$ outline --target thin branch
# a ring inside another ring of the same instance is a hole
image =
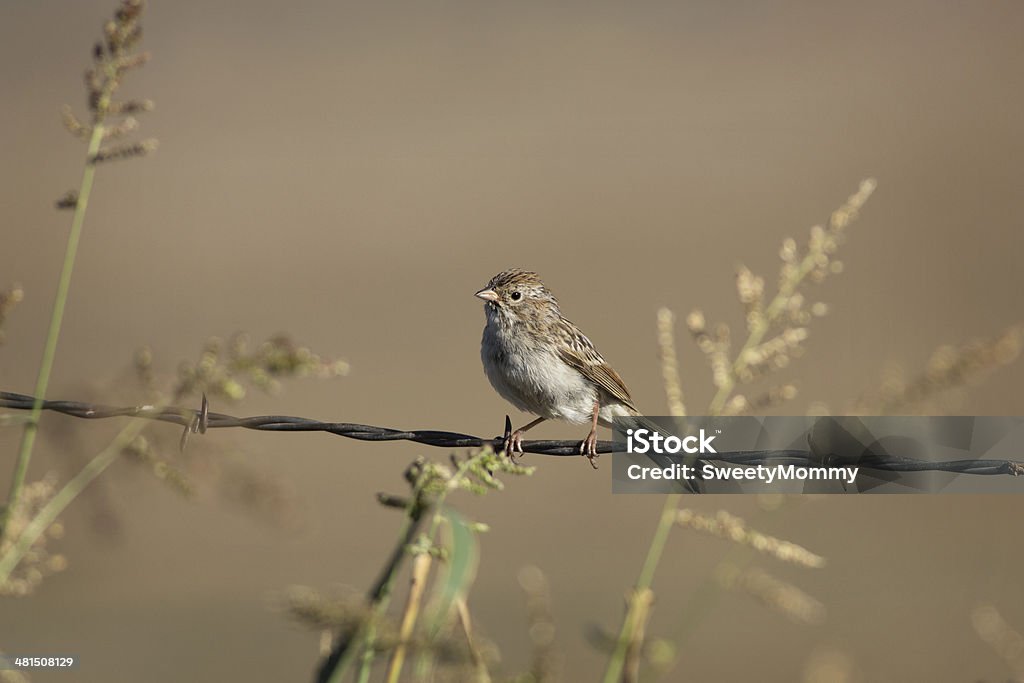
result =
[[[666,496],[662,512],[641,571],[628,603],[627,613],[603,678],[603,683],[616,683],[621,680],[637,680],[628,678],[626,670],[628,660],[633,659],[637,637],[642,638],[642,631],[653,595],[651,588],[656,570],[666,545],[669,533],[676,522],[679,493]]]

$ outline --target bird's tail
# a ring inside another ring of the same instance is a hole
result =
[[[629,409],[628,421],[635,424],[634,428],[645,429],[653,433],[658,433],[665,437],[685,434],[689,430],[684,418],[675,418],[675,423],[671,427],[657,423],[643,415],[634,409]],[[671,467],[678,464],[685,464],[694,467],[694,471],[699,473],[705,460],[696,455],[673,455],[648,451],[645,455],[658,466],[664,468]],[[702,488],[700,479],[696,477],[692,479],[677,480],[678,485],[683,489],[692,493],[702,493]]]

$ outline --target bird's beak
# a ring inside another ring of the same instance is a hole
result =
[[[498,300],[498,296],[496,292],[490,289],[484,289],[475,293],[475,296],[486,301],[492,302],[496,302]]]

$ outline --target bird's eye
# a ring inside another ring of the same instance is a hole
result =
[[[522,295],[520,291],[515,291],[511,293],[511,298],[513,301],[517,301],[521,299]]]

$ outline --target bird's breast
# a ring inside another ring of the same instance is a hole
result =
[[[576,423],[589,421],[598,391],[582,374],[561,360],[553,342],[513,335],[489,325],[484,330],[481,348],[481,356],[486,374],[491,384],[500,395],[521,410],[551,419],[561,419]]]

